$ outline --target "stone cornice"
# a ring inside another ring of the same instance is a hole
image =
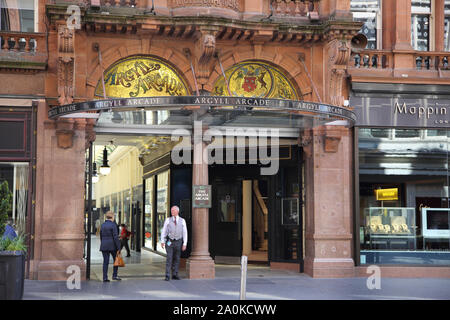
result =
[[[180,17],[146,14],[144,9],[132,8],[124,8],[104,9],[110,14],[103,14],[80,7],[82,30],[93,32],[144,34],[151,34],[157,36],[185,38],[191,38],[202,28],[216,29],[217,40],[253,40],[266,42],[287,42],[291,44],[311,44],[315,42],[326,41],[336,38],[348,38],[354,36],[361,27],[361,23],[345,20],[323,20],[317,23],[311,23],[308,18],[298,17],[294,23],[288,20],[284,22],[279,19],[275,21],[262,21],[239,20],[208,16],[194,17]],[[68,5],[47,5],[46,10],[53,29],[58,24],[64,23],[70,17],[66,11]]]

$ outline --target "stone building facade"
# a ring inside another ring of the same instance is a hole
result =
[[[85,236],[85,183],[86,151],[96,139],[96,117],[72,117],[49,118],[48,112],[55,107],[99,99],[96,92],[105,70],[119,61],[136,56],[149,56],[168,63],[186,83],[190,95],[211,94],[218,79],[233,66],[250,61],[264,62],[281,70],[300,96],[301,100],[347,108],[354,83],[375,83],[448,84],[450,79],[444,70],[437,71],[417,70],[415,62],[418,52],[412,48],[410,34],[411,20],[401,18],[410,15],[411,1],[383,1],[382,20],[382,46],[372,51],[352,51],[356,46],[353,40],[363,24],[353,19],[350,0],[291,1],[247,0],[200,1],[164,0],[91,0],[79,1],[57,0],[37,0],[34,7],[36,19],[34,33],[17,30],[0,32],[3,41],[0,56],[0,114],[29,112],[35,124],[29,143],[33,152],[22,157],[14,157],[0,150],[0,162],[24,161],[29,163],[28,211],[26,229],[30,236],[30,253],[27,267],[29,279],[66,279],[66,267],[76,264],[85,270],[83,251]],[[315,277],[349,277],[365,273],[365,266],[360,266],[355,209],[359,181],[355,179],[355,132],[352,125],[321,122],[311,127],[298,128],[297,146],[302,149],[304,165],[304,226],[302,258],[295,264],[275,262],[270,266],[284,268],[301,267],[306,274]],[[214,261],[210,256],[208,244],[208,209],[193,209],[192,250],[187,260],[187,270],[190,278],[214,278]],[[443,39],[444,0],[434,0],[433,4],[436,13],[434,38]],[[207,166],[192,167],[193,184],[209,185]],[[364,55],[382,57],[385,62],[363,68],[354,64],[355,52],[364,60]],[[437,40],[433,51],[426,52],[433,57],[444,58],[443,41]],[[449,275],[449,266],[432,269],[439,275]],[[428,268],[414,268],[418,275],[430,274]],[[402,268],[386,267],[393,276]],[[202,150],[206,147],[200,143],[192,148]],[[131,80],[132,72],[122,76]]]

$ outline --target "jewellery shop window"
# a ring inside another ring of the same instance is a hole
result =
[[[412,129],[383,129],[359,128],[358,133],[359,155],[359,202],[360,264],[405,264],[450,265],[450,239],[449,170],[450,130]]]

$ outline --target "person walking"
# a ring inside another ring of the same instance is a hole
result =
[[[121,245],[120,248],[121,251],[123,247],[125,247],[127,252],[127,256],[125,257],[130,257],[130,251],[128,243],[129,238],[132,233],[127,228],[126,224],[121,224],[122,228],[120,238]]]
[[[100,219],[97,219],[95,223],[96,231],[96,236],[99,237],[100,233],[101,224]]]
[[[185,251],[186,249],[188,238],[186,223],[184,219],[179,216],[179,207],[174,205],[171,209],[171,217],[166,219],[161,234],[161,244],[163,249],[165,248],[167,253],[166,264],[166,269],[165,280],[170,281],[170,276],[172,273],[172,279],[176,280],[180,280],[178,273],[181,251]]]
[[[114,262],[117,254],[120,248],[120,243],[118,235],[118,227],[114,220],[114,213],[109,210],[106,214],[106,221],[101,225],[100,234],[100,238],[101,242],[100,249],[103,255],[103,282],[109,282],[108,277],[108,272],[109,258],[111,254]],[[118,281],[122,280],[118,276],[118,267],[114,265],[113,270],[113,275],[112,279]]]

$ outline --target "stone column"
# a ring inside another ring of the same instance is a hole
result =
[[[394,77],[401,77],[405,73],[403,69],[412,69],[415,67],[415,63],[411,54],[413,49],[411,45],[411,0],[395,0],[393,5],[394,19],[393,43],[394,61]]]
[[[85,172],[85,132],[86,120],[82,119],[78,120],[69,119],[55,121],[47,119],[47,107],[45,102],[40,102],[38,107],[37,126],[36,196],[36,203],[34,219],[34,249],[33,256],[30,262],[30,279],[39,280],[66,280],[69,275],[65,272],[70,265],[79,266],[81,279],[85,280],[85,264],[83,258],[84,232],[84,221],[85,215],[84,208]]]
[[[435,6],[434,10],[435,16],[435,32],[434,36],[435,40],[435,51],[444,51],[444,22],[445,18],[444,11],[444,0],[435,0]]]
[[[252,252],[252,180],[244,180],[242,183],[242,205],[243,215],[242,222],[243,244],[243,255],[250,255]]]
[[[330,16],[337,20],[352,20],[352,14],[350,10],[350,0],[335,0],[333,1],[316,1],[316,5],[318,8],[319,14],[321,17],[325,17]]]
[[[209,208],[192,208],[192,233],[191,237],[192,245],[192,249],[190,257],[187,262],[187,271],[189,279],[210,278],[215,278],[215,269],[214,262],[211,257],[209,251]],[[203,129],[201,126],[201,122],[194,122],[193,155],[193,172],[192,177],[193,185],[208,185],[209,181],[208,176],[208,164],[204,160],[203,155],[206,149],[206,145],[202,138]]]
[[[394,50],[412,50],[411,41],[411,0],[395,0],[393,6],[395,23],[394,21]]]
[[[352,258],[352,218],[353,212],[352,199],[353,195],[352,180],[352,149],[351,130],[341,126],[323,126],[309,130],[309,136],[303,137],[306,162],[305,175],[306,183],[306,218],[305,273],[316,278],[350,277],[354,276],[354,262]]]
[[[387,50],[392,50],[394,44],[395,14],[394,8],[395,4],[395,1],[383,1],[382,8],[382,49]]]

